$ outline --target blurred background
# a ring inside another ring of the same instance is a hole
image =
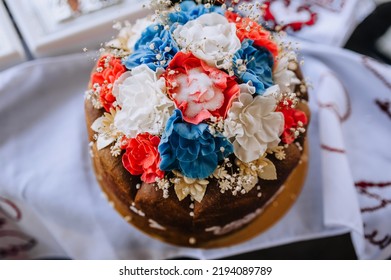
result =
[[[377,7],[369,16],[365,18],[363,22],[356,28],[345,46],[348,49],[350,49],[359,53],[365,54],[388,64],[391,64],[391,1],[387,0],[375,0]]]
[[[62,55],[77,52],[81,52],[83,48],[92,49],[99,49],[103,38],[111,38],[116,32],[113,28],[114,23],[126,20],[131,22],[150,12],[142,7],[149,2],[145,0],[1,0],[0,5],[0,71],[24,61],[42,57]],[[348,36],[341,41],[344,47],[370,56],[387,63],[391,62],[391,2],[387,0],[365,0],[369,3],[372,2],[376,5],[376,9],[372,11],[372,5],[366,6],[360,13],[366,15],[365,9],[369,9],[371,13],[358,26],[354,24],[352,30],[339,30],[343,33],[346,32]],[[336,7],[345,5],[350,0],[336,0],[330,1],[309,0],[301,2],[316,3],[330,3]]]

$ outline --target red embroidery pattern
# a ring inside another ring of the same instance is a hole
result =
[[[26,252],[30,250],[36,246],[37,241],[21,232],[14,230],[6,229],[8,221],[19,222],[22,218],[22,213],[15,203],[6,198],[0,197],[0,214],[2,217],[0,215],[0,259],[17,257],[21,255],[21,253]],[[1,244],[3,240],[12,241],[12,243]]]
[[[367,188],[376,187],[382,188],[389,187],[391,186],[391,182],[384,182],[378,183],[362,181],[360,181],[355,183],[355,186],[363,189]]]
[[[15,213],[10,213],[9,211],[5,211],[0,204],[0,212],[2,213],[11,220],[20,221],[22,217],[22,213],[21,212],[15,204],[11,201],[2,197],[0,197],[0,202],[3,202],[4,204],[9,206],[14,212]]]
[[[17,244],[13,244],[0,247],[0,259],[5,258],[9,258],[16,257],[22,253],[30,250],[34,247],[36,246],[37,242],[32,238],[20,232],[11,230],[1,230],[0,233],[0,240],[3,238],[10,238],[14,239]]]
[[[378,202],[378,204],[374,206],[361,208],[361,212],[363,213],[368,212],[374,212],[381,209],[385,208],[389,205],[391,205],[391,199],[386,199],[377,194],[370,192],[369,189],[376,188],[382,188],[391,187],[391,182],[379,182],[381,183],[371,182],[362,181],[354,183],[357,189],[358,189],[359,193],[363,195],[373,199]]]
[[[391,182],[382,182],[378,183],[374,182],[368,182],[362,181],[355,184],[361,194],[368,197],[373,199],[379,203],[375,206],[369,207],[365,207],[361,209],[361,212],[365,213],[365,212],[369,213],[377,211],[385,208],[389,205],[391,205],[391,199],[384,198],[377,194],[368,191],[373,188],[384,188],[391,187]],[[363,65],[377,78],[383,83],[385,87],[391,90],[391,82],[387,80],[381,72],[375,68],[375,65],[382,65],[375,60],[363,55],[362,60]],[[370,234],[365,234],[365,238],[373,245],[379,247],[380,249],[384,249],[391,244],[391,236],[387,234],[382,237],[378,237],[379,233],[378,230],[373,230]],[[375,102],[381,110],[385,113],[391,118],[390,101],[382,101],[376,98]]]
[[[378,99],[376,99],[375,102],[382,111],[391,119],[391,102],[387,100],[388,101],[382,101]]]
[[[319,80],[318,84],[321,84],[323,80],[324,79],[328,76],[332,76],[337,80],[338,80],[341,85],[343,89],[343,91],[346,101],[346,111],[345,113],[341,115],[338,108],[337,104],[333,103],[323,103],[319,101],[318,102],[318,106],[321,108],[331,109],[338,117],[340,121],[341,122],[345,122],[350,116],[352,112],[351,103],[351,101],[348,93],[346,88],[340,79],[332,73],[330,72],[322,75]]]
[[[360,181],[355,183],[355,185],[358,189],[360,193],[370,198],[374,199],[379,202],[377,206],[361,208],[361,213],[371,213],[387,207],[389,205],[391,205],[391,200],[383,198],[379,195],[369,192],[369,189],[376,188],[384,188],[391,187],[391,182],[380,182],[378,183],[374,182]],[[374,246],[378,247],[382,250],[389,246],[391,243],[391,236],[387,234],[382,237],[380,236],[379,231],[375,229],[370,233],[365,233],[364,237],[368,242]],[[364,223],[364,229],[366,226]]]
[[[331,76],[336,79],[340,83],[343,88],[343,92],[346,100],[347,108],[346,112],[342,115],[340,114],[338,106],[334,103],[322,103],[322,102],[318,100],[318,105],[320,108],[332,110],[338,117],[341,123],[344,122],[350,117],[351,113],[351,103],[350,98],[345,87],[341,81],[334,74],[330,72],[331,73],[326,73],[321,76],[318,84],[321,84],[323,81],[327,76]],[[325,144],[321,144],[321,149],[325,150],[330,152],[343,154],[347,152],[343,149],[338,148],[329,146]]]
[[[365,234],[365,237],[372,245],[377,246],[381,249],[384,249],[391,244],[391,237],[390,235],[386,235],[383,237],[378,237],[378,233],[379,234],[377,230],[374,230],[373,232],[369,234]]]
[[[376,63],[381,65],[381,64],[373,59],[368,58],[370,57],[363,56],[362,59],[363,65],[379,79],[387,88],[391,90],[391,82],[389,81],[376,69],[375,68],[373,64],[375,64]]]
[[[343,154],[347,152],[345,150],[331,147],[324,144],[322,144],[321,147],[322,149],[332,152],[339,153]]]
[[[306,4],[296,8],[296,13],[307,12],[309,16],[308,20],[303,22],[299,21],[296,21],[280,25],[281,23],[277,22],[277,20],[271,9],[272,3],[280,0],[270,0],[265,2],[262,6],[263,12],[263,16],[264,20],[269,22],[273,25],[270,27],[275,29],[278,26],[280,26],[282,30],[290,29],[295,32],[299,31],[306,26],[310,26],[314,25],[317,21],[317,14],[311,10],[311,4]],[[290,7],[291,3],[291,0],[283,0],[285,7]]]

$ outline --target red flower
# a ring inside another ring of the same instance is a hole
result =
[[[228,10],[225,14],[226,18],[231,22],[236,24],[238,38],[242,41],[245,39],[249,39],[254,41],[254,45],[265,48],[271,52],[275,59],[278,55],[278,46],[275,42],[271,40],[271,34],[255,21],[245,17],[245,18],[240,17],[239,15]]]
[[[299,128],[303,126],[308,124],[308,120],[306,114],[302,111],[291,107],[292,101],[288,100],[284,101],[284,99],[278,106],[276,111],[282,112],[284,116],[284,130],[281,136],[282,141],[287,144],[292,144],[297,137],[294,131]]]
[[[164,171],[159,169],[160,157],[158,150],[158,146],[160,142],[160,138],[158,136],[154,136],[147,133],[143,134],[140,134],[135,138],[125,140],[126,145],[122,145],[122,148],[127,150],[122,157],[122,162],[124,167],[133,175],[141,175],[141,181],[148,183],[154,183],[156,178],[164,178]]]
[[[116,59],[111,55],[103,55],[99,60],[97,64],[97,69],[101,69],[103,71],[96,72],[92,74],[91,81],[92,85],[97,84],[101,87],[100,94],[100,101],[107,112],[109,112],[112,105],[116,100],[112,93],[112,90],[114,83],[126,70],[125,66],[123,66],[120,59]]]
[[[167,89],[170,96],[174,101],[177,107],[182,111],[184,120],[193,124],[198,124],[204,120],[208,119],[213,116],[225,118],[232,103],[239,93],[240,89],[234,77],[230,77],[227,73],[216,68],[208,66],[205,62],[197,58],[191,53],[178,52],[174,57],[167,68],[166,75],[166,79]]]

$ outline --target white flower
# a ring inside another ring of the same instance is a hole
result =
[[[125,73],[114,83],[113,93],[117,100],[117,102],[121,109],[116,115],[114,121],[115,127],[129,138],[134,138],[140,133],[149,133],[153,135],[158,135],[163,132],[164,127],[174,108],[174,104],[165,94],[166,90],[164,78],[158,79],[155,72],[145,65],[141,65]]]
[[[225,193],[227,191],[232,189],[232,182],[231,184],[230,180],[225,179],[220,181],[219,180],[219,185],[220,191],[221,193]]]
[[[242,186],[246,193],[250,192],[256,185],[258,182],[259,181],[258,176],[249,175],[245,175],[243,178]]]
[[[252,89],[250,85],[242,86],[238,101],[234,102],[228,113],[228,117],[225,121],[225,135],[232,139],[235,154],[237,158],[246,163],[253,161],[259,158],[265,153],[267,149],[276,146],[280,141],[279,137],[283,131],[284,127],[284,118],[282,112],[275,112],[280,92],[278,86],[269,87],[263,96],[258,95],[252,96]]]
[[[274,163],[267,158],[266,157],[266,152],[263,156],[256,160],[248,163],[241,162],[240,160],[236,160],[236,163],[239,167],[241,174],[248,175],[256,176],[264,180],[276,180],[277,178],[277,172]]]
[[[116,109],[112,108],[111,107],[110,112],[105,112],[103,116],[96,119],[92,125],[91,124],[91,129],[96,132],[98,133],[97,144],[97,149],[100,150],[106,147],[118,139],[121,135],[121,133],[113,126],[115,116],[117,112]]]
[[[106,46],[114,48],[122,49],[131,52],[133,52],[135,44],[140,38],[142,34],[142,33],[149,25],[154,24],[152,20],[148,18],[141,18],[143,19],[138,19],[133,25],[129,24],[122,28],[119,32],[118,37],[110,41],[106,44]]]
[[[216,168],[216,169],[213,174],[213,177],[217,179],[224,179],[228,177],[228,173],[226,169],[223,167],[220,167]]]
[[[229,23],[225,17],[216,13],[208,13],[210,14],[205,14],[194,20],[188,22],[182,26],[178,26],[173,35],[180,47],[190,51],[198,58],[206,62],[209,66],[228,69],[230,68],[233,55],[241,48],[241,43],[236,34],[236,27],[234,23]]]
[[[279,160],[284,160],[286,158],[286,154],[283,146],[278,146],[271,148],[267,150],[267,153],[270,154],[274,154],[275,158]]]
[[[189,195],[195,200],[198,202],[201,202],[205,194],[207,186],[209,183],[209,181],[204,179],[202,180],[189,178],[176,171],[173,171],[176,176],[177,177],[170,180],[174,183],[174,188],[179,201],[181,201]]]
[[[280,57],[278,61],[276,69],[274,70],[273,77],[276,84],[279,85],[281,92],[293,92],[296,85],[300,84],[301,82],[297,77],[294,71],[289,69],[289,65],[292,64],[297,66],[297,58],[294,52],[283,52]]]
[[[201,121],[210,117],[212,112],[222,107],[224,103],[225,98],[223,90],[214,85],[223,79],[222,74],[209,77],[201,67],[190,69],[187,74],[178,74],[176,78],[177,85],[178,84],[174,99],[179,108],[183,108],[183,112],[184,120],[191,123],[197,124],[201,122]]]

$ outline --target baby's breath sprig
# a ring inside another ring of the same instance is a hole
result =
[[[286,157],[285,148],[282,146],[275,146],[277,147],[269,148],[267,149],[266,153],[270,154],[274,154],[275,158],[281,161],[282,159],[283,161]]]
[[[171,185],[169,180],[166,174],[163,178],[158,178],[157,176],[155,180],[156,182],[157,188],[163,191],[163,198],[165,198],[165,199],[169,197],[169,192],[168,190],[170,186]]]
[[[117,157],[121,155],[122,149],[121,150],[122,141],[122,137],[120,138],[118,138],[114,145],[113,144],[110,148],[111,155],[114,157]]]
[[[209,129],[210,133],[213,135],[217,135],[218,133],[223,134],[224,132],[224,119],[221,117],[218,118],[213,116],[210,119],[209,123],[208,121]]]
[[[99,99],[100,95],[101,87],[100,88],[99,84],[94,84],[90,90],[85,91],[85,100],[87,100],[91,101],[92,104],[95,109],[99,109],[103,108],[103,106]]]

